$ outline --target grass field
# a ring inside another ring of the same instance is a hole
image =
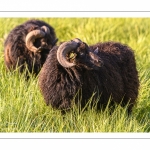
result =
[[[4,65],[4,60],[3,47],[4,41],[10,31],[17,25],[18,25],[31,18],[0,18],[0,132],[72,132],[70,133],[77,132],[150,132],[150,18],[37,18],[45,21],[53,26],[55,29],[59,42],[69,40],[77,37],[89,44],[93,44],[102,41],[118,41],[128,45],[134,50],[136,59],[137,68],[139,73],[140,85],[139,95],[137,101],[137,105],[134,107],[132,115],[128,116],[126,113],[126,108],[116,107],[115,111],[110,115],[108,108],[104,111],[97,113],[94,108],[80,113],[78,108],[74,107],[72,111],[63,116],[62,116],[60,112],[51,108],[50,106],[46,106],[38,87],[38,78],[31,77],[28,82],[24,79],[23,75],[19,75],[17,71],[11,72],[7,72]]]

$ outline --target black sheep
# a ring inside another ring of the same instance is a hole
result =
[[[97,109],[107,105],[110,98],[112,103],[122,104],[122,107],[129,103],[128,111],[131,112],[134,105],[135,105],[138,94],[139,84],[138,73],[136,68],[136,64],[134,55],[133,50],[126,45],[124,45],[118,42],[112,42],[98,43],[94,45],[90,46],[83,42],[79,39],[75,39],[68,42],[63,42],[60,46],[56,46],[51,50],[43,67],[39,75],[39,86],[47,105],[52,105],[52,107],[62,110],[65,109],[70,109],[72,106],[72,101],[75,95],[79,92],[82,97],[80,103],[82,108],[86,105],[90,97],[95,93],[93,100],[94,104],[94,99],[98,99],[97,105]],[[75,99],[75,103],[78,103],[78,99]]]
[[[57,41],[55,32],[54,28],[45,22],[40,20],[32,19],[27,21],[22,24],[15,27],[15,28],[11,30],[6,39],[4,45],[4,59],[6,67],[10,70],[13,70],[17,68],[15,67],[19,67],[20,72],[23,72],[27,65],[27,68],[30,73],[34,73],[36,75],[38,74],[46,59],[48,54],[51,49],[55,44]]]

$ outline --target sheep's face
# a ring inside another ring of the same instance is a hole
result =
[[[66,42],[62,43],[59,47],[57,51],[57,59],[58,61],[63,67],[68,68],[75,66],[85,68],[89,70],[93,70],[91,69],[97,70],[101,67],[103,63],[99,56],[97,54],[97,50],[95,51],[91,51],[86,43],[82,42],[81,40],[76,38],[76,39]]]
[[[38,52],[44,51],[46,48],[46,50],[49,49],[49,50],[56,44],[57,40],[58,39],[54,39],[51,34],[50,31],[50,29],[46,26],[42,26],[42,27],[35,29],[29,32],[26,36],[26,47],[31,51],[35,53]]]
[[[47,49],[51,49],[53,46],[52,41],[51,43],[50,39],[44,38],[40,38],[36,39],[34,43],[33,43],[35,47],[36,47],[38,52],[39,52],[43,51]]]
[[[83,43],[79,43],[79,46],[74,51],[75,58],[72,59],[74,60],[70,59],[70,61],[71,61],[77,66],[81,66],[89,70],[98,70],[103,64],[103,63],[99,56],[98,56],[96,51],[91,51],[88,46],[87,44],[82,42]]]

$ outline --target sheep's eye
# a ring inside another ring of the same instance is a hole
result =
[[[79,55],[84,56],[84,53],[82,52],[79,53],[81,54]]]

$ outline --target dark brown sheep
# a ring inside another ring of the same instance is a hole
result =
[[[82,108],[86,105],[91,96],[95,93],[92,103],[97,98],[97,109],[107,105],[110,98],[112,103],[120,104],[124,106],[129,103],[128,111],[131,112],[134,105],[136,101],[138,94],[139,84],[138,73],[136,68],[136,64],[134,55],[133,50],[126,45],[124,45],[118,42],[112,42],[98,43],[94,45],[90,46],[83,42],[79,39],[75,39],[68,42],[63,42],[60,46],[56,46],[51,50],[43,67],[39,75],[39,86],[47,105],[52,105],[52,107],[63,110],[64,109],[70,109],[72,106],[72,101],[75,95],[79,92],[82,97],[80,103]],[[78,103],[78,99],[75,99],[75,103]]]
[[[4,59],[6,67],[10,70],[13,70],[17,68],[15,67],[19,67],[19,72],[23,72],[25,69],[27,65],[27,68],[30,73],[34,73],[36,75],[38,74],[46,59],[48,54],[51,49],[55,44],[57,41],[55,32],[53,27],[46,23],[46,22],[39,20],[31,19],[33,20],[29,20],[22,24],[17,26],[12,30],[11,30],[6,39],[4,45]]]

